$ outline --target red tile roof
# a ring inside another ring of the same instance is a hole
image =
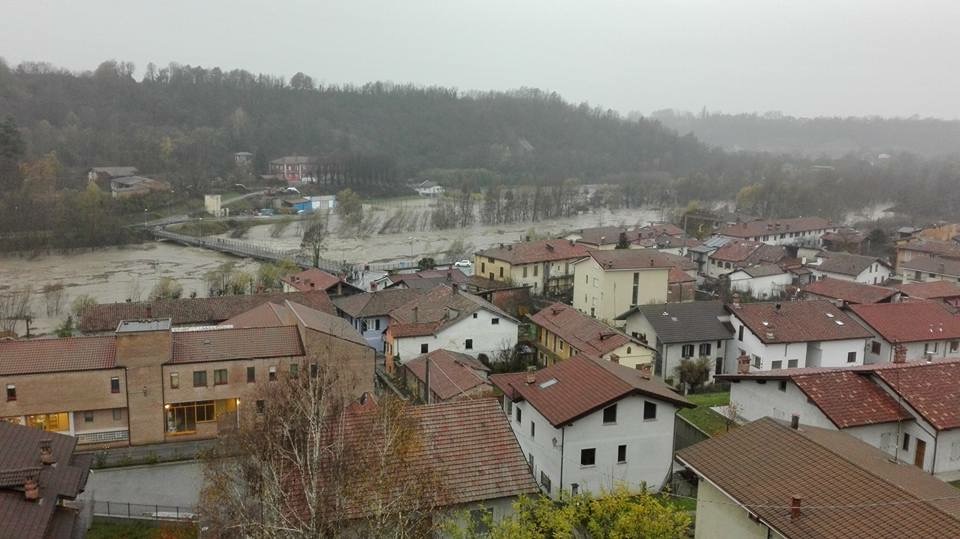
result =
[[[676,259],[666,253],[662,253],[654,249],[616,249],[603,251],[597,250],[589,251],[589,255],[606,271],[611,270],[625,270],[659,268],[670,268],[677,265]]]
[[[710,258],[742,265],[765,263],[777,263],[785,259],[787,255],[785,247],[744,240],[733,240],[723,245],[711,254]]]
[[[950,277],[960,277],[960,260],[940,257],[938,256],[931,257],[919,256],[915,256],[910,260],[901,262],[900,266],[902,270],[913,271],[918,271],[924,273],[949,276]]]
[[[523,264],[550,261],[574,259],[585,257],[588,251],[586,246],[565,239],[554,239],[531,242],[525,242],[508,245],[501,247],[488,249],[478,252],[477,256],[492,258],[505,261],[511,264]]]
[[[149,318],[171,318],[174,325],[216,324],[249,310],[266,302],[281,303],[288,299],[331,314],[336,314],[335,308],[326,293],[321,291],[309,292],[273,293],[205,298],[186,298],[148,302],[104,304],[93,306],[84,313],[80,323],[80,330],[86,332],[96,332],[115,331],[121,320],[131,320]]]
[[[356,318],[380,316],[385,316],[395,309],[419,296],[423,291],[415,289],[392,288],[378,291],[357,294],[336,298],[334,302],[337,308],[351,317]]]
[[[449,286],[441,285],[415,298],[390,312],[392,319],[389,330],[393,337],[402,337],[432,335],[467,318],[477,311],[485,309],[509,320],[516,320],[494,305],[479,297],[460,290],[455,291]]]
[[[791,376],[791,379],[806,396],[840,429],[858,426],[912,419],[913,417],[884,390],[868,379],[868,373],[859,373],[848,370],[837,370],[816,374],[802,374]]]
[[[953,315],[942,303],[931,301],[912,301],[901,303],[890,303],[867,305],[852,305],[851,310],[872,328],[885,340],[891,343],[903,343],[955,339],[960,339],[960,317]]]
[[[926,420],[938,430],[943,430],[960,428],[960,361],[935,361],[930,363],[921,362],[902,364],[875,370],[876,374]]]
[[[581,353],[597,359],[633,341],[637,347],[644,346],[621,332],[593,318],[586,316],[570,306],[560,303],[554,303],[529,317],[530,321],[544,329],[555,334]]]
[[[75,499],[85,488],[92,459],[88,456],[73,455],[77,440],[72,436],[64,435],[0,421],[0,537],[24,539],[67,539],[71,537],[77,513],[59,504],[62,499]],[[27,501],[24,497],[23,486],[25,481],[31,477],[39,482],[40,502]],[[56,466],[46,466],[41,463],[40,444],[42,440],[49,440]]]
[[[326,290],[336,285],[341,282],[340,278],[317,268],[311,268],[301,272],[290,275],[282,279],[283,282],[288,284],[301,292],[307,292],[315,290]]]
[[[697,280],[681,269],[676,267],[671,267],[668,274],[668,283],[673,284],[683,283],[690,282],[694,282]]]
[[[945,298],[960,297],[960,286],[950,281],[935,281],[901,284],[896,287],[904,294],[911,297],[925,299],[938,299]]]
[[[843,252],[823,252],[820,257],[819,263],[814,264],[808,263],[808,267],[815,270],[832,273],[851,276],[857,276],[868,269],[874,264],[879,264],[884,266],[890,268],[889,264],[881,258],[847,253]]]
[[[280,326],[278,327],[263,327],[173,332],[173,344],[172,363],[185,363],[227,360],[281,357],[297,357],[305,355],[297,326]]]
[[[857,538],[900,539],[904,537],[960,537],[960,512],[956,489],[915,467],[889,462],[889,455],[842,432],[805,426],[797,431],[768,417],[677,452],[677,460],[714,485],[779,535],[793,539],[852,539]],[[801,498],[800,516],[792,519],[789,508],[793,495]]]
[[[488,382],[485,373],[490,370],[477,360],[468,355],[443,349],[439,349],[407,362],[404,366],[410,374],[422,382],[426,382],[426,360],[430,359],[430,389],[442,400],[449,400],[467,393],[480,386],[486,386],[492,389]]]
[[[928,239],[916,238],[897,245],[898,250],[905,250],[925,253],[938,256],[955,259],[960,258],[960,244],[953,241],[944,241]]]
[[[12,340],[0,341],[0,375],[13,375],[115,368],[116,357],[115,336],[104,336],[25,340]]]
[[[731,237],[745,238],[760,237],[767,235],[774,235],[790,233],[823,230],[830,228],[837,228],[829,220],[818,217],[769,220],[758,220],[727,225],[720,229],[719,234]]]
[[[639,370],[629,368],[604,360],[597,360],[577,355],[534,373],[535,383],[526,384],[528,373],[491,374],[490,381],[514,401],[526,400],[555,427],[564,425],[629,395],[637,394],[668,402],[678,406],[693,407],[688,401],[661,382],[653,379],[645,379]],[[544,383],[552,380],[557,381],[544,387]]]
[[[825,278],[818,281],[814,281],[802,289],[804,293],[844,301],[855,304],[868,304],[881,302],[894,296],[897,292],[892,289],[868,284],[832,278]]]
[[[826,341],[869,338],[873,335],[852,318],[828,301],[814,300],[812,301],[795,301],[779,303],[749,303],[736,307],[728,305],[726,309],[743,323],[765,344],[817,341]]]

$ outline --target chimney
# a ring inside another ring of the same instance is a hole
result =
[[[791,421],[790,423],[791,429],[795,430],[799,430],[799,415],[797,414],[792,414],[791,417]]]
[[[57,463],[53,453],[51,445],[52,445],[52,439],[41,439],[39,443],[40,450],[41,462],[45,465],[51,465]]]
[[[527,385],[533,385],[536,381],[536,372],[535,367],[529,367],[527,372],[525,381]]]
[[[791,501],[790,516],[792,521],[799,519],[801,515],[801,509],[802,497],[795,495],[791,497]]]
[[[749,374],[750,370],[750,358],[747,354],[743,354],[737,358],[737,374]]]
[[[648,380],[651,378],[651,366],[648,362],[648,364],[637,365],[639,370],[642,378]]]
[[[906,363],[906,358],[907,350],[905,346],[901,344],[894,345],[894,350],[893,363]]]
[[[37,501],[39,498],[39,485],[36,479],[31,477],[26,480],[24,484],[24,495],[26,500],[31,501]]]

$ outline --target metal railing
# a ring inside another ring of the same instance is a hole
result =
[[[96,516],[142,520],[162,520],[175,521],[194,520],[198,517],[194,508],[168,505],[152,504],[137,504],[133,503],[95,500],[93,504],[93,514]]]

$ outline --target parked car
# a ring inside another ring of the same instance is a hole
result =
[[[472,262],[466,259],[464,259],[454,263],[453,266],[459,268],[465,268],[472,267]]]

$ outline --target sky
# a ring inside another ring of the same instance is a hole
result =
[[[956,57],[960,47],[960,3],[953,0],[615,0],[341,0],[164,0],[156,3],[133,0],[8,0],[0,11],[0,55],[11,65],[24,61],[44,61],[73,70],[92,70],[104,59],[133,61],[141,74],[149,61],[162,66],[170,62],[289,76],[301,71],[324,83],[361,83],[377,80],[482,90],[534,87],[558,92],[568,100],[617,110],[647,113],[663,108],[734,113],[776,111],[799,116],[929,116],[954,119],[960,117],[960,71]]]

